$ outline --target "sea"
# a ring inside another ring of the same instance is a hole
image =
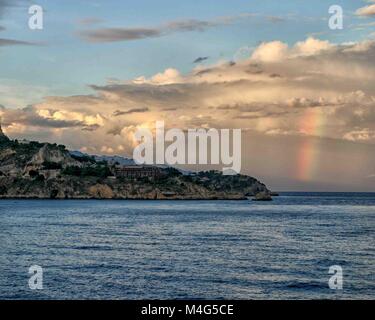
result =
[[[264,299],[375,299],[375,193],[282,193],[271,202],[237,201],[190,201],[78,200],[0,200],[0,299],[169,299],[237,299],[241,300]]]

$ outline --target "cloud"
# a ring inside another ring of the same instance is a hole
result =
[[[271,41],[273,42],[262,43],[254,52],[252,56],[253,59],[265,62],[270,62],[279,61],[287,56],[288,48],[287,44],[283,43],[280,41]]]
[[[28,126],[53,129],[60,129],[73,128],[75,127],[83,130],[92,131],[98,129],[103,123],[103,118],[98,114],[93,114],[73,112],[66,110],[59,110],[39,108],[35,106],[30,106],[20,109],[10,109],[6,108],[2,109],[0,114],[2,118],[2,121],[5,126],[10,126],[14,125],[21,126]]]
[[[295,57],[308,56],[312,56],[322,51],[326,51],[333,48],[333,45],[328,42],[330,41],[323,41],[312,37],[308,37],[305,41],[298,42],[291,48],[286,44],[280,41],[275,41],[263,43],[253,52],[252,57],[255,60],[266,62],[275,62],[280,61],[287,58]]]
[[[147,108],[136,108],[125,111],[116,110],[113,114],[113,116],[118,116],[130,114],[135,113],[144,113],[149,111],[150,110],[146,107]]]
[[[194,60],[193,63],[200,63],[204,61],[209,59],[210,58],[206,56],[204,57],[199,57]]]
[[[328,41],[324,41],[310,37],[303,41],[297,42],[292,50],[292,54],[294,54],[298,56],[309,56],[317,54],[323,51],[326,51],[333,48],[334,46]]]
[[[224,19],[220,18],[210,21],[199,20],[195,19],[182,20],[178,21],[173,21],[168,23],[164,26],[161,27],[161,29],[166,31],[167,33],[172,32],[176,32],[199,31],[204,31],[209,28],[224,24],[227,24],[231,22],[232,17]]]
[[[99,153],[103,146],[111,146],[115,153],[120,144],[130,156],[134,141],[131,134],[139,127],[152,128],[156,120],[164,120],[167,127],[188,128],[240,128],[271,137],[312,137],[334,139],[349,143],[375,144],[375,67],[373,63],[375,56],[375,42],[370,41],[347,44],[334,44],[314,38],[308,38],[291,46],[279,41],[260,44],[252,53],[233,64],[229,61],[220,61],[208,66],[196,65],[189,73],[181,73],[178,69],[168,68],[152,76],[115,81],[102,85],[91,85],[92,94],[63,97],[48,97],[30,109],[0,109],[6,131],[12,136],[43,134],[43,139],[60,141],[75,149],[91,146],[90,152]]]
[[[91,30],[84,30],[79,32],[80,36],[87,41],[96,43],[107,42],[128,41],[165,36],[165,35],[179,32],[198,31],[203,31],[211,27],[218,25],[218,21],[211,22],[191,19],[192,20],[183,20],[170,22],[164,25],[153,27],[127,28],[106,28]]]
[[[132,29],[120,28],[107,28],[103,29],[89,30],[82,31],[78,34],[88,42],[98,43],[109,42],[126,41],[142,39],[147,38],[157,37],[161,36],[160,30],[158,30],[147,28],[136,28]]]
[[[90,125],[84,126],[82,127],[82,131],[88,131],[90,132],[98,130],[100,127],[100,125],[96,124],[92,124],[94,125]]]
[[[262,43],[248,59],[233,64],[229,62],[221,62],[211,66],[194,68],[190,73],[183,75],[174,69],[168,69],[149,78],[142,77],[123,84],[94,87],[98,92],[114,101],[126,101],[134,105],[146,102],[152,109],[150,117],[157,119],[157,114],[165,110],[174,110],[174,115],[166,118],[176,123],[176,115],[181,126],[186,127],[197,124],[218,127],[232,126],[239,127],[246,125],[266,134],[286,133],[294,135],[319,135],[331,138],[365,142],[370,142],[375,140],[371,133],[374,127],[375,105],[375,92],[370,83],[375,80],[375,69],[371,62],[375,52],[375,46],[373,42],[338,45],[312,38],[308,38],[291,47],[281,42]],[[306,127],[304,117],[313,117],[323,119],[327,124],[326,129]],[[201,112],[203,117],[211,115],[203,121],[195,118],[197,112]],[[216,108],[217,112],[212,116],[211,108]]]
[[[0,38],[0,47],[3,46],[20,46],[18,45],[32,46],[39,45],[37,44],[32,42],[16,40],[12,39],[8,39]]]
[[[168,68],[163,72],[158,73],[150,78],[151,79],[148,79],[142,76],[137,78],[133,80],[134,83],[139,84],[144,84],[163,85],[177,83],[184,81],[180,73],[177,69],[172,68]]]
[[[171,34],[182,32],[190,32],[195,31],[202,32],[210,28],[222,25],[228,25],[240,20],[254,17],[254,14],[240,14],[242,15],[235,16],[219,17],[209,21],[193,19],[189,19],[173,21],[157,26],[149,27],[123,28],[125,27],[92,29],[88,30],[80,30],[77,34],[87,42],[96,43],[114,42],[125,41],[139,40],[141,39],[161,37]]]
[[[375,4],[371,5],[369,5],[358,9],[356,12],[357,15],[362,16],[371,16],[375,15]]]
[[[16,122],[18,125],[35,126],[39,127],[58,128],[67,128],[80,126],[84,125],[84,122],[76,120],[58,119],[51,117],[46,117],[41,115],[34,107],[30,106],[25,108],[13,110],[14,109],[4,109],[2,116],[2,121],[6,126]]]
[[[364,128],[364,129],[350,131],[344,135],[344,139],[351,141],[367,141],[374,140],[375,138],[375,130],[372,130],[368,128]]]

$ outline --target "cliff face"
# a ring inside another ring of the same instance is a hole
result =
[[[73,166],[82,167],[81,162],[73,159],[67,151],[59,148],[54,148],[48,144],[44,144],[37,153],[35,153],[27,164],[24,169],[24,174],[30,174],[30,171],[42,170],[48,164],[57,164],[58,169],[61,165],[61,169],[65,168],[69,166]]]
[[[1,127],[1,123],[0,126],[0,142],[9,141],[9,139],[3,132]]]
[[[55,169],[62,169],[68,166],[82,166],[82,163],[72,158],[64,146],[59,146],[51,144],[34,142],[24,142],[20,143],[17,141],[12,141],[8,139],[0,140],[0,175],[5,176],[20,177],[18,178],[24,177],[29,175],[30,171],[36,171],[48,169],[51,169],[51,163]]]
[[[70,155],[66,150],[62,150],[58,148],[53,148],[48,144],[44,144],[39,150],[36,154],[35,153],[29,163],[31,165],[35,166],[39,166],[46,162],[53,163],[59,163],[63,165],[61,166],[67,167],[65,166],[74,165],[81,166],[81,163],[78,161],[73,159]]]
[[[113,177],[113,166],[103,161],[99,162],[90,156],[80,157],[72,156],[64,147],[50,144],[42,144],[37,142],[21,143],[4,139],[0,144],[0,198],[37,198],[70,199],[203,199],[244,199],[248,196],[256,194],[262,191],[269,192],[264,184],[253,178],[243,175],[225,176],[220,172],[201,172],[196,174],[184,175],[175,169],[170,168],[160,169],[163,173],[154,177],[127,178],[123,177]]]

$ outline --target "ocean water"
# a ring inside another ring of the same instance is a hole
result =
[[[272,202],[232,201],[96,201],[0,200],[0,299],[375,299],[375,194],[283,193]],[[43,290],[30,290],[28,269],[32,264],[43,267]],[[331,265],[339,265],[343,271],[343,290],[331,290],[327,282],[331,276],[328,272]]]

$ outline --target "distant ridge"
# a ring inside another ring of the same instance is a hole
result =
[[[92,157],[97,161],[106,161],[110,164],[115,164],[117,163],[121,165],[136,165],[135,161],[134,160],[129,158],[123,157],[117,155],[113,156],[99,155],[92,155],[80,152],[81,151],[70,151],[70,155],[77,157]]]

